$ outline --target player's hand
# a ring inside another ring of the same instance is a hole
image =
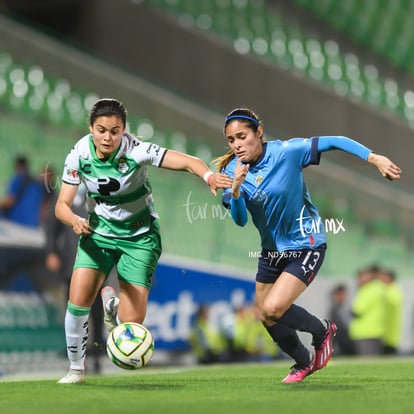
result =
[[[402,172],[400,168],[396,165],[388,158],[379,154],[371,153],[368,158],[368,162],[376,166],[382,176],[390,180],[391,181],[400,179],[401,172]]]
[[[75,216],[75,218],[72,224],[73,231],[78,235],[90,235],[91,233],[88,220],[79,216]]]
[[[217,190],[220,189],[231,188],[232,184],[232,179],[228,176],[225,174],[220,173],[216,173],[210,178],[209,183],[209,185],[211,193],[215,196],[217,195]]]
[[[235,171],[234,172],[234,176],[232,188],[232,196],[235,198],[239,198],[240,194],[240,188],[245,179],[246,176],[249,170],[250,166],[249,164],[242,164],[238,158],[236,165]]]

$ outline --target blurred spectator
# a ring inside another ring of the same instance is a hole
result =
[[[349,335],[349,326],[351,318],[351,310],[348,302],[347,287],[343,284],[339,284],[332,289],[331,296],[331,304],[329,312],[329,319],[335,322],[338,328],[336,335],[334,338],[334,347],[336,355],[351,355],[355,354],[355,346]]]
[[[0,289],[28,292],[36,290],[40,293],[47,288],[52,288],[44,277],[43,254],[43,248],[44,238],[41,229],[42,217],[47,201],[47,192],[39,176],[33,177],[30,171],[28,158],[19,155],[14,161],[14,173],[10,180],[6,195],[0,202],[0,218],[13,230],[8,230],[13,236],[13,241],[3,243],[1,250],[0,279]]]
[[[384,354],[396,354],[401,341],[402,329],[403,303],[403,294],[401,289],[396,282],[396,277],[393,271],[384,269],[380,269],[378,273],[378,277],[385,285],[385,300],[384,304],[385,308],[385,319],[384,348]]]
[[[372,267],[359,271],[357,276],[358,280],[358,288],[352,306],[352,319],[350,323],[350,338],[354,341],[357,355],[380,355],[384,353],[384,344],[383,340],[385,332],[385,314],[386,310],[384,305],[386,296],[384,283],[378,279],[378,273],[379,269],[376,265]]]
[[[222,356],[225,350],[225,344],[218,331],[214,328],[209,320],[208,313],[209,309],[207,305],[201,305],[196,315],[196,318],[192,327],[190,339],[190,343],[194,354],[197,358],[198,364],[209,364],[221,361],[222,360]]]
[[[45,261],[46,273],[43,277],[59,286],[61,290],[57,294],[62,313],[62,320],[63,322],[67,302],[69,295],[69,286],[73,268],[79,237],[70,227],[64,224],[55,217],[55,206],[57,199],[57,190],[56,174],[53,168],[48,164],[44,169],[43,174],[45,185],[49,195],[48,210],[44,220],[44,228],[46,237],[45,256]],[[94,370],[96,373],[100,372],[100,363],[99,358],[101,351],[95,344],[104,344],[103,329],[103,309],[101,295],[97,295],[96,300],[92,307],[90,315],[92,334],[88,346],[91,348],[89,352],[94,358]],[[86,204],[86,186],[80,185],[72,206],[73,212],[81,217],[87,218],[88,214]]]
[[[280,352],[278,347],[265,329],[260,321],[256,306],[252,305],[239,306],[234,312],[227,313],[220,318],[217,327],[213,325],[209,319],[209,309],[207,305],[201,305],[197,313],[196,318],[191,331],[190,342],[193,352],[200,364],[209,364],[217,362],[225,363],[238,362],[259,362],[272,360],[279,356]]]
[[[220,332],[226,343],[226,362],[240,362],[248,360],[247,340],[251,327],[252,316],[249,307],[240,306],[230,315],[226,315],[223,322],[221,320]]]
[[[260,321],[256,305],[245,305],[237,308],[234,313],[226,315],[220,322],[220,333],[226,344],[226,351],[224,355],[225,362],[262,361],[275,358],[279,354],[279,349],[265,329]]]
[[[280,352],[279,348],[262,324],[260,320],[257,307],[254,305],[244,309],[247,316],[245,319],[247,323],[245,325],[246,327],[245,332],[246,334],[245,345],[248,361],[266,361],[274,359],[279,356]]]
[[[0,201],[0,215],[4,218],[20,225],[31,227],[40,227],[42,206],[45,193],[40,181],[32,177],[29,168],[29,163],[26,157],[20,156],[14,160],[14,174],[10,180],[7,193],[4,199]]]

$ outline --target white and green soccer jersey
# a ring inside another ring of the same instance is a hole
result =
[[[151,186],[148,180],[146,166],[151,165],[159,167],[167,150],[152,143],[142,141],[128,134],[123,135],[120,148],[105,161],[100,160],[96,154],[91,133],[78,141],[66,158],[62,181],[68,184],[79,185],[82,181],[88,189],[88,204],[90,228],[101,235],[112,237],[131,237],[148,231],[152,218],[159,218],[154,210]]]

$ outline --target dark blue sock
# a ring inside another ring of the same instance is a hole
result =
[[[313,338],[313,345],[318,346],[323,340],[326,331],[326,327],[319,318],[313,315],[308,312],[303,308],[294,304],[292,304],[289,309],[285,312],[278,322],[283,324],[297,331],[306,332],[310,333]]]
[[[310,362],[310,356],[309,351],[303,344],[300,340],[295,330],[281,323],[278,323],[269,327],[265,326],[266,330],[267,330],[274,341],[280,348],[285,353],[293,358],[297,364],[306,367]]]

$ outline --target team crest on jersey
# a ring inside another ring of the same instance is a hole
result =
[[[118,162],[118,171],[122,173],[126,173],[128,171],[129,167],[125,157],[120,157],[119,161]]]
[[[255,182],[257,186],[261,184],[263,180],[263,176],[260,175],[256,177]]]
[[[259,189],[252,195],[251,200],[252,202],[257,205],[260,205],[266,202],[267,198],[267,193],[266,195],[265,191]]]

